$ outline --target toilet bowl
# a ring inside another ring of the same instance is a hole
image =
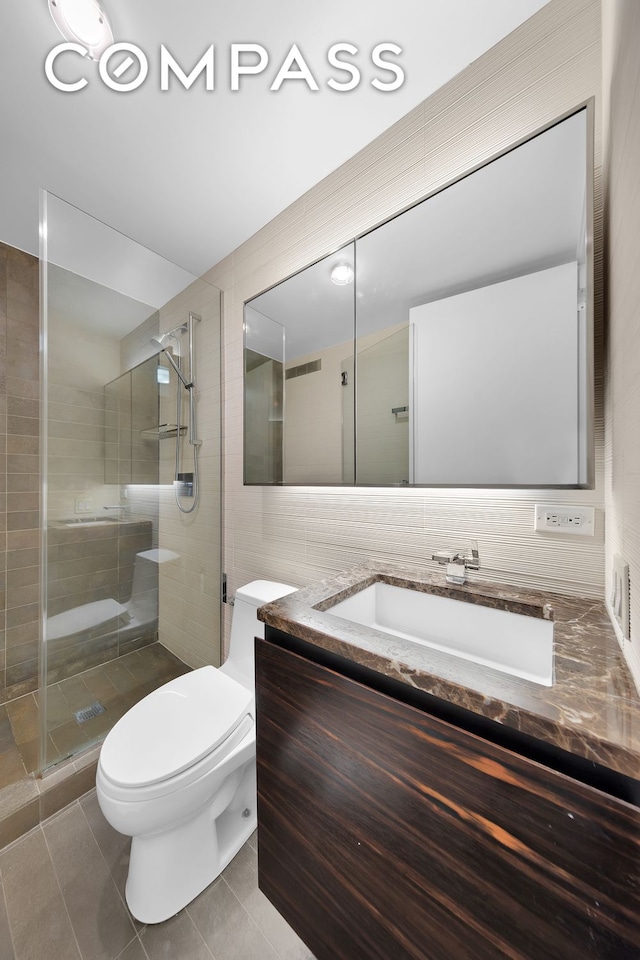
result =
[[[256,827],[255,707],[254,636],[264,636],[264,627],[255,614],[259,606],[295,591],[293,587],[268,581],[254,581],[236,592],[229,655],[223,667],[204,666],[163,685],[129,710],[107,735],[101,750],[96,779],[97,797],[104,816],[116,830],[132,838],[126,897],[131,913],[144,924],[164,921],[188,904],[221,873]]]

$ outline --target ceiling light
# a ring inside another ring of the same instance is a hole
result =
[[[99,60],[102,54],[114,41],[112,30],[105,12],[95,0],[48,0],[49,9],[52,17],[59,31],[68,41],[78,43],[87,49],[89,57],[94,60]]]
[[[343,262],[335,264],[331,270],[330,277],[331,281],[337,285],[347,285],[353,282],[354,276],[354,270],[350,263]]]

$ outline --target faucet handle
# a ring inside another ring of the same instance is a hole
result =
[[[452,563],[463,564],[467,569],[476,570],[480,569],[480,562],[478,546],[476,541],[472,541],[470,550],[464,552],[460,550],[441,550],[432,554],[431,559],[442,565],[446,565]]]
[[[432,554],[431,559],[435,561],[441,565],[445,565],[453,562],[457,555],[455,552],[446,551],[442,550]]]

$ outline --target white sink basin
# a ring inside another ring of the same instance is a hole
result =
[[[538,618],[378,582],[327,609],[326,613],[408,640],[412,642],[546,686],[553,684],[553,621]]]

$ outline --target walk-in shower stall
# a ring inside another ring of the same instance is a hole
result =
[[[41,549],[39,568],[40,596],[38,643],[25,643],[12,718],[27,718],[32,728],[29,755],[22,757],[27,771],[44,770],[102,738],[125,711],[159,684],[192,667],[220,662],[220,291],[48,193],[42,193],[40,288],[41,309],[40,424]],[[23,581],[34,580],[34,555]]]

